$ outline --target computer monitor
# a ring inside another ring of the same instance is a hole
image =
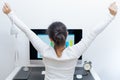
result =
[[[82,29],[68,29],[68,33],[69,33],[67,37],[65,45],[66,47],[71,46],[72,46],[77,43],[82,39]],[[47,44],[53,47],[53,43],[49,40],[49,37],[46,33],[46,29],[30,29],[39,37]],[[36,52],[36,50],[31,43],[30,41],[30,60],[34,62],[37,60],[42,60],[42,56],[40,52],[39,54],[37,50]],[[82,56],[81,57],[80,55],[79,60],[82,60]]]

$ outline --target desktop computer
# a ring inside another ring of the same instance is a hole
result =
[[[82,39],[82,29],[68,29],[68,33],[69,33],[67,37],[65,45],[66,47],[71,46],[72,46],[77,43]],[[30,41],[30,64],[38,65],[43,66],[44,66],[43,61],[42,63],[42,58],[41,53],[38,53],[35,49],[31,43]],[[46,29],[32,29],[33,32],[36,33],[37,36],[40,37],[41,41],[42,40],[47,44],[53,47],[53,43],[49,40],[49,37],[46,33]],[[78,60],[78,62],[77,66],[81,66],[82,60],[82,56],[80,56]]]

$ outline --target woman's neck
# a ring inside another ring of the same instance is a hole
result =
[[[61,57],[62,55],[62,53],[65,48],[65,46],[59,46],[61,47],[55,46],[54,48],[58,57]]]

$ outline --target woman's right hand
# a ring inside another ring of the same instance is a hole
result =
[[[9,14],[11,11],[11,9],[9,5],[7,4],[9,3],[5,3],[2,10],[5,14]]]

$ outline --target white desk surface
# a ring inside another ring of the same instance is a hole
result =
[[[11,73],[5,80],[13,80],[14,77],[21,68],[22,67],[16,67]],[[92,74],[95,80],[100,80],[100,79],[96,72],[92,69],[90,71]],[[35,66],[29,66],[32,67],[37,67]]]

